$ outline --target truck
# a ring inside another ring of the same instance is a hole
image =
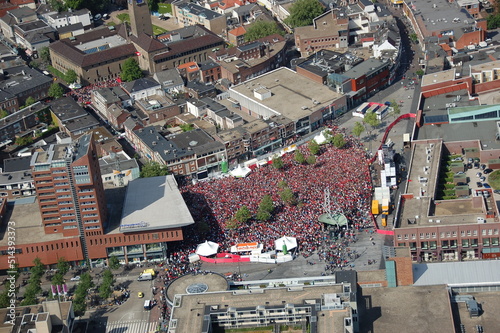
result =
[[[387,219],[388,215],[387,213],[383,213],[381,219],[381,223],[383,227],[386,227],[387,225]]]
[[[146,274],[150,273],[153,277],[156,275],[156,271],[155,273],[154,269],[145,269],[142,273],[142,274]]]
[[[379,201],[377,200],[373,200],[372,203],[372,214],[374,215],[378,215],[380,213],[379,208]]]
[[[389,200],[388,198],[384,198],[383,200],[382,198],[382,212],[385,213],[389,213]]]
[[[144,273],[140,274],[137,280],[140,281],[149,281],[153,279],[153,275],[150,273]]]

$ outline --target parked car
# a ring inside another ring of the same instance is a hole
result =
[[[488,174],[492,172],[493,172],[493,170],[488,168],[489,169],[485,169],[483,172],[484,174]]]
[[[493,192],[497,194],[500,194],[500,190],[494,190]]]
[[[484,182],[486,179],[487,178],[483,176],[482,178],[481,176],[479,180],[482,182]],[[484,185],[484,184],[483,183],[483,185]]]
[[[468,169],[472,169],[473,166],[472,163],[468,163],[467,166]]]
[[[481,164],[481,169],[484,170],[486,169],[486,165],[485,164]]]
[[[485,188],[489,188],[488,189],[492,187],[487,183],[483,183],[483,187]]]
[[[488,198],[490,196],[490,192],[486,190],[485,189],[482,193],[485,198]]]
[[[468,163],[472,163],[471,164],[474,162],[472,158],[469,157],[468,159]]]
[[[479,162],[475,162],[474,164],[474,168],[477,169],[479,169],[480,165],[480,163]]]
[[[482,183],[481,182],[477,182],[476,184],[478,188],[481,188],[482,187]]]
[[[481,172],[477,172],[476,175],[476,177],[480,178],[482,175],[482,173]]]
[[[73,277],[69,280],[74,281],[79,281],[81,277],[80,276],[76,276],[74,277]]]

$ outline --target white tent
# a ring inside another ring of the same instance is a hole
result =
[[[290,250],[297,247],[297,242],[296,238],[292,237],[285,236],[281,238],[275,240],[275,249],[280,251],[283,249],[283,245],[286,245],[287,250]]]
[[[321,145],[327,142],[327,139],[324,134],[326,130],[324,130],[314,137],[314,140],[320,145]]]
[[[251,169],[247,167],[241,167],[241,165],[238,165],[238,167],[230,171],[230,173],[233,177],[242,178],[247,176],[251,171]]]
[[[195,253],[201,256],[208,256],[216,254],[219,246],[219,244],[210,241],[206,241],[203,243],[198,245]]]

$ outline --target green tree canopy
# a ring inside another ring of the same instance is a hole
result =
[[[51,284],[56,286],[59,285],[63,285],[65,281],[64,280],[64,275],[60,272],[56,272],[52,278],[51,280]]]
[[[0,109],[0,119],[7,117],[9,114],[6,110],[2,109]]]
[[[140,173],[140,177],[143,178],[153,177],[160,176],[164,176],[168,174],[168,170],[167,166],[159,164],[160,163],[154,162],[149,162],[144,165],[143,166]]]
[[[310,165],[312,165],[316,163],[316,156],[314,155],[309,155],[306,160],[306,162]]]
[[[352,132],[355,136],[359,138],[361,134],[365,131],[365,128],[361,122],[356,122],[352,130]]]
[[[301,164],[305,163],[306,160],[304,155],[298,148],[296,151],[295,149],[294,157],[295,161]]]
[[[47,93],[49,97],[51,97],[55,99],[61,98],[62,97],[64,93],[64,89],[56,82],[55,82],[51,84]]]
[[[364,119],[363,117],[363,122],[371,127],[370,128],[369,132],[371,136],[371,132],[381,124],[380,120],[377,118],[377,114],[374,112],[369,112],[367,113],[366,113]]]
[[[127,58],[129,59],[125,60],[122,66],[122,71],[120,76],[122,81],[128,82],[136,80],[142,78],[144,75],[142,71],[139,66],[138,62],[133,58]]]
[[[109,259],[109,265],[110,269],[115,270],[119,268],[120,267],[120,263],[117,257],[113,255]]]
[[[25,104],[22,108],[27,107],[35,103],[37,101],[31,96],[30,96],[26,99]]]
[[[67,261],[64,257],[62,257],[58,259],[57,264],[57,270],[63,274],[63,275],[67,273],[69,271],[70,267],[69,263]]]
[[[317,140],[311,139],[308,144],[308,148],[311,154],[316,155],[318,155],[320,152],[320,145],[315,141]]]
[[[274,209],[274,203],[271,196],[269,194],[265,194],[267,195],[264,195],[259,205],[259,210],[267,211],[268,212],[272,213]]]
[[[51,62],[50,55],[50,51],[49,47],[42,47],[39,51],[38,53],[40,57],[45,63],[50,64]]]
[[[425,73],[423,69],[419,69],[415,71],[415,74],[420,77],[422,77]]]
[[[159,8],[158,3],[161,1],[157,0],[149,0],[147,1],[150,12],[158,12]]]
[[[70,69],[68,70],[67,70],[64,76],[64,80],[69,84],[75,83],[77,81],[78,77],[77,73],[74,70]]]
[[[311,25],[314,18],[322,14],[324,10],[323,6],[321,4],[318,0],[298,0],[291,6],[290,11],[290,16],[285,19],[285,23],[292,27],[297,27]]]
[[[179,126],[183,132],[187,132],[193,130],[194,128],[194,124],[183,124],[179,125]]]
[[[226,221],[226,225],[225,225],[227,229],[234,230],[240,227],[240,222],[234,217],[233,217]]]
[[[338,148],[343,148],[346,144],[346,142],[343,135],[340,133],[339,133],[334,136],[333,141],[334,146]]]
[[[391,106],[392,110],[391,114],[395,117],[396,117],[401,113],[401,109],[398,103],[394,98],[392,101],[391,99]]]
[[[296,204],[297,202],[295,195],[291,189],[289,188],[285,188],[280,192],[280,196],[282,200],[286,205],[290,205],[291,206]]]
[[[252,215],[250,211],[247,206],[244,205],[237,211],[234,217],[238,222],[243,223],[244,223],[251,219]]]
[[[275,155],[272,160],[272,163],[273,167],[279,170],[284,168],[284,164],[283,160],[280,155]]]
[[[265,21],[257,21],[248,28],[245,34],[245,41],[248,42],[252,41],[275,34],[284,35],[284,31],[280,29],[276,22],[272,21],[273,22]]]
[[[409,38],[412,42],[416,42],[418,39],[418,37],[416,33],[411,33],[410,35],[409,33]]]
[[[280,180],[278,183],[278,188],[283,189],[288,187],[288,185],[286,181],[284,180]]]

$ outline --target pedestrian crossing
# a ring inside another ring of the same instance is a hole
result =
[[[144,333],[155,332],[157,328],[158,323],[145,321],[135,320],[137,321],[118,321],[108,322],[106,326],[106,333]]]

